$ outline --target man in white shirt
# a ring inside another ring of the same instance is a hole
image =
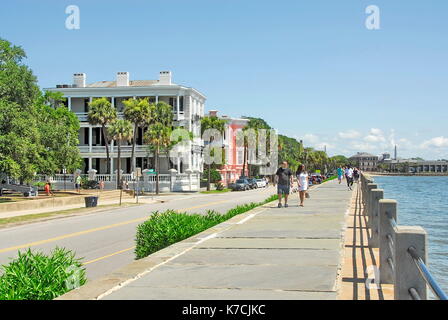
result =
[[[353,169],[349,165],[345,170],[345,175],[347,183],[349,190],[352,190],[353,180]]]

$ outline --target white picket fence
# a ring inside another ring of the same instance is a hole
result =
[[[169,174],[159,174],[159,192],[181,192],[200,191],[200,173],[179,174],[175,173]],[[127,183],[130,189],[134,189],[137,188],[146,192],[155,192],[156,188],[156,174],[139,176],[138,182],[133,179],[131,174],[122,174],[121,179]],[[50,181],[53,185],[53,189],[74,189],[74,177],[71,173],[66,175],[60,174],[56,174],[51,176],[41,175],[36,175],[33,182],[43,182]],[[117,180],[116,174],[96,174],[95,179],[97,182],[104,181],[105,189],[115,189],[117,184]],[[88,178],[89,174],[81,174],[81,178]]]

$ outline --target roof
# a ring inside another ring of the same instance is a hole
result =
[[[159,80],[130,80],[129,82],[129,86],[132,87],[145,87],[159,84]],[[90,84],[86,85],[87,88],[102,88],[113,87],[117,87],[116,82],[117,81],[100,81]]]

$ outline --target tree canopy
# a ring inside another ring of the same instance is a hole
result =
[[[25,52],[21,47],[13,45],[8,41],[0,39],[0,173],[23,182],[31,181],[35,173],[52,174],[60,171],[64,168],[71,171],[80,166],[80,157],[78,147],[78,140],[79,122],[75,115],[65,108],[63,95],[56,93],[44,93],[39,89],[36,78],[29,67],[22,62],[26,56]]]

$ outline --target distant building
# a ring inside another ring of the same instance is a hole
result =
[[[79,139],[79,148],[83,161],[82,172],[86,173],[91,169],[97,170],[98,174],[107,174],[107,160],[105,144],[100,126],[89,124],[88,119],[89,104],[94,98],[106,97],[117,111],[119,120],[123,118],[124,100],[131,98],[148,98],[151,103],[165,102],[172,107],[173,117],[173,127],[182,127],[194,134],[195,138],[189,144],[190,158],[187,164],[179,157],[173,160],[163,153],[160,157],[160,173],[169,173],[170,169],[175,168],[179,173],[183,173],[187,170],[198,172],[202,172],[203,162],[200,120],[204,115],[206,97],[194,88],[176,84],[172,82],[172,75],[170,71],[161,71],[158,80],[130,80],[129,72],[118,72],[114,81],[102,81],[86,84],[86,74],[78,73],[73,75],[73,85],[58,85],[54,88],[46,89],[52,92],[61,92],[67,100],[67,106],[78,118],[80,122]],[[148,147],[145,143],[143,137],[146,128],[138,128],[135,149],[135,162],[132,167],[131,148],[130,143],[125,143],[121,148],[121,168],[125,174],[130,174],[131,167],[154,168],[154,155],[148,151]],[[118,149],[113,140],[110,144],[110,166],[112,174],[118,166],[117,153]]]
[[[383,163],[390,165],[388,171],[392,172],[415,173],[448,173],[448,161],[429,161],[423,160],[401,159],[395,160],[387,160]]]
[[[214,110],[209,111],[209,116],[214,116],[227,121],[223,136],[223,144],[226,154],[226,163],[221,166],[218,170],[221,175],[224,184],[228,184],[236,181],[242,175],[248,175],[248,167],[246,163],[245,173],[243,174],[244,151],[244,147],[239,147],[236,142],[237,132],[242,130],[248,123],[250,119],[232,118],[225,116],[218,116],[218,111]]]
[[[351,161],[355,162],[357,167],[362,171],[377,171],[378,159],[379,161],[378,156],[363,152],[358,152],[357,154],[351,157],[350,158]]]

